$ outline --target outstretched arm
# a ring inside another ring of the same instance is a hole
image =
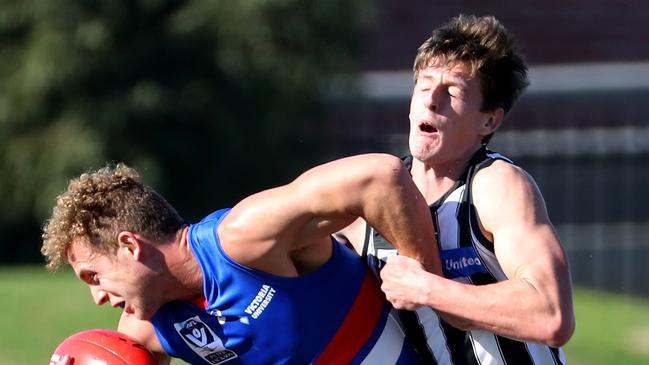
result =
[[[408,172],[398,158],[384,154],[369,154],[345,158],[312,168],[287,185],[259,193],[245,199],[234,207],[219,228],[222,246],[231,257],[238,261],[259,269],[271,272],[290,264],[290,253],[316,246],[329,247],[330,235],[362,217],[398,248],[400,253],[420,261],[428,270],[440,270],[430,213],[424,199],[412,181]],[[279,274],[292,274],[284,271]]]

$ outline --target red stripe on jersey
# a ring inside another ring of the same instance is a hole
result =
[[[333,337],[314,363],[314,365],[337,364],[349,364],[360,351],[363,347],[375,329],[377,322],[380,318],[383,307],[385,303],[385,299],[374,276],[367,269],[360,291],[341,325]]]
[[[201,296],[192,301],[193,303],[202,309],[206,309],[208,306],[208,300],[203,296]]]

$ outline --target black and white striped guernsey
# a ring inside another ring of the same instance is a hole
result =
[[[479,228],[476,215],[472,205],[471,182],[477,171],[490,165],[496,160],[503,160],[511,163],[510,159],[482,147],[472,158],[467,169],[462,176],[446,194],[430,206],[437,237],[445,277],[461,282],[476,285],[482,285],[505,280],[506,276],[500,266],[494,252],[493,243],[486,239]],[[461,331],[451,326],[439,318],[435,312],[429,308],[421,308],[415,312],[401,311],[401,317],[409,337],[416,345],[426,364],[455,365],[475,365],[480,364],[503,365],[538,365],[567,364],[562,348],[554,348],[539,343],[518,341],[481,330]],[[372,267],[379,268],[386,257],[395,253],[394,248],[369,226],[366,232],[364,253]],[[412,156],[407,156],[403,162],[410,168],[412,164]]]

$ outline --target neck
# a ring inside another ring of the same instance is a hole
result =
[[[428,204],[432,204],[444,195],[455,183],[462,175],[466,169],[474,153],[455,160],[439,163],[431,161],[421,161],[413,158],[411,173],[413,180],[426,200]]]
[[[183,296],[177,299],[193,300],[203,295],[203,274],[199,264],[194,255],[189,243],[188,236],[189,227],[185,226],[177,232],[175,241],[171,248],[171,258],[168,262],[168,266],[172,279],[171,279],[177,287],[178,296]]]

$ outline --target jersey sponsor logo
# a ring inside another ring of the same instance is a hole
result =
[[[444,250],[440,253],[443,264],[443,270],[445,277],[453,279],[453,278],[466,277],[478,273],[485,273],[487,272],[473,247],[463,247],[449,250]]]
[[[174,327],[186,344],[198,355],[202,357],[210,363],[215,365],[223,363],[238,357],[235,352],[226,348],[221,340],[197,315],[182,322],[174,323]]]
[[[268,285],[262,285],[261,289],[260,289],[255,297],[247,307],[244,312],[248,314],[254,319],[258,319],[266,308],[271,302],[276,291],[275,289]]]

